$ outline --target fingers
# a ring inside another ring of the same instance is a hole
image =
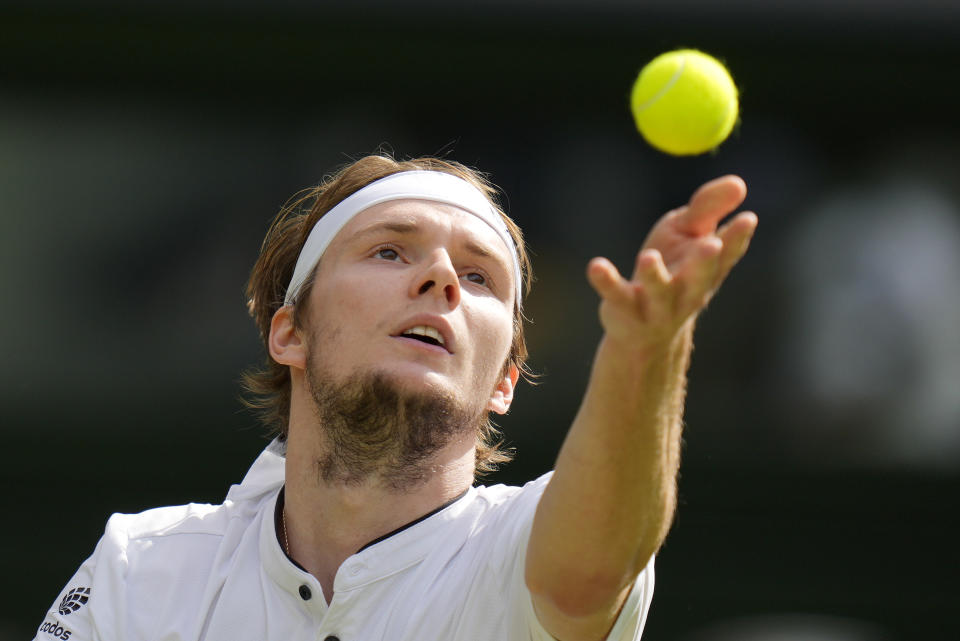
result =
[[[716,233],[697,239],[695,247],[687,261],[681,265],[675,278],[679,292],[681,309],[703,308],[726,278],[733,267],[745,255],[758,223],[758,217],[752,212],[743,212],[721,227]]]
[[[632,279],[636,281],[640,281],[654,286],[668,283],[671,279],[669,271],[665,264],[663,256],[658,250],[648,248],[640,251],[637,256]]]
[[[638,254],[634,273],[630,282],[624,279],[614,265],[607,258],[594,258],[588,265],[587,274],[589,282],[603,299],[613,304],[630,306],[644,313],[648,300],[663,300],[670,297],[669,289],[671,278],[659,252],[655,250],[644,250]]]
[[[742,212],[721,227],[717,233],[717,237],[722,241],[723,249],[719,260],[718,281],[717,285],[724,280],[732,268],[745,254],[758,224],[758,217],[752,212]]]
[[[622,320],[630,317],[645,324],[667,327],[678,326],[703,309],[734,266],[745,254],[758,223],[757,216],[752,212],[742,212],[712,233],[686,240],[682,257],[668,268],[660,251],[649,247],[638,253],[631,279],[627,281],[607,258],[595,258],[589,263],[587,271],[588,280],[603,300],[619,309],[616,324],[620,327],[630,326]]]
[[[739,176],[729,175],[707,182],[696,191],[686,206],[678,210],[676,221],[678,228],[685,233],[692,236],[700,236],[713,232],[721,220],[736,209],[746,198],[747,189],[744,181]]]
[[[676,311],[684,316],[696,312],[705,305],[718,285],[718,273],[721,255],[724,248],[722,241],[716,236],[711,235],[698,240],[689,258],[683,265],[674,279],[676,290]]]
[[[618,310],[614,312],[608,312],[604,326],[607,331],[626,328],[637,322],[644,323],[664,316],[669,317],[669,313],[662,313],[674,307],[671,303],[673,295],[670,289],[670,277],[659,252],[655,250],[644,250],[638,254],[634,273],[631,282],[624,279],[610,261],[605,258],[595,258],[589,263],[587,271],[588,280],[601,297],[608,310]],[[601,310],[601,321],[605,315]]]
[[[697,315],[707,304],[733,267],[745,254],[758,224],[758,217],[752,212],[741,212],[718,228],[720,221],[741,205],[746,195],[745,183],[737,176],[727,176],[707,183],[696,192],[688,205],[670,213],[657,223],[638,254],[630,280],[625,279],[611,262],[603,257],[590,260],[587,271],[588,280],[603,300],[600,309],[601,320],[607,332],[633,340],[653,336],[666,336]]]
[[[622,277],[614,265],[606,258],[599,257],[593,259],[588,263],[587,276],[591,285],[603,299],[618,302],[625,302],[629,297],[629,285]]]
[[[660,252],[655,249],[644,249],[638,253],[631,283],[635,306],[648,321],[652,311],[651,306],[659,304],[672,308],[675,296],[670,290],[673,279],[665,264],[664,259]]]

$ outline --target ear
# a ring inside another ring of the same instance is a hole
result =
[[[487,405],[487,409],[501,415],[506,414],[510,407],[512,402],[515,388],[519,378],[519,369],[514,365],[510,365],[504,377],[498,384]]]
[[[306,369],[306,360],[307,348],[295,326],[293,316],[295,309],[291,306],[284,306],[277,310],[272,318],[268,343],[268,349],[271,357],[279,364],[302,369]]]

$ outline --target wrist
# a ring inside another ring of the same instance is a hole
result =
[[[638,335],[622,336],[606,331],[601,338],[599,349],[634,361],[657,361],[677,355],[688,353],[691,349],[695,318],[692,317],[679,326],[665,331],[652,331]]]

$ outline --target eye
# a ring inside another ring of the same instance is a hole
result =
[[[374,255],[379,258],[390,261],[395,261],[400,258],[399,254],[395,249],[388,247],[383,247],[376,250]]]
[[[464,276],[469,282],[483,286],[486,286],[488,283],[486,276],[484,274],[477,272],[470,272]]]

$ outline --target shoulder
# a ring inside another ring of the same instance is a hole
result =
[[[136,514],[115,514],[108,520],[104,534],[94,554],[94,560],[98,566],[104,564],[115,566],[108,572],[116,577],[122,576],[128,588],[144,583],[156,588],[156,580],[169,575],[175,568],[197,578],[213,570],[216,562],[231,558],[240,540],[253,528],[257,516],[271,501],[237,501],[227,500],[221,504],[190,504],[155,508]]]
[[[135,514],[113,514],[108,521],[105,532],[106,537],[119,543],[159,538],[186,536],[222,536],[233,521],[246,515],[252,517],[255,512],[245,505],[228,501],[218,505],[190,503],[190,504],[154,508]]]
[[[194,545],[207,549],[226,537],[233,540],[238,533],[251,525],[261,511],[273,505],[283,479],[283,460],[274,453],[270,445],[256,461],[241,484],[232,486],[222,504],[193,503],[155,508],[134,514],[114,514],[109,519],[100,545],[118,548],[130,552],[177,548],[185,555]]]
[[[104,532],[93,553],[80,567],[55,599],[38,632],[38,639],[56,638],[77,641],[93,639],[149,638],[155,622],[150,619],[156,615],[170,616],[170,608],[189,608],[201,602],[205,589],[223,578],[239,554],[256,552],[258,515],[272,504],[273,494],[261,496],[260,500],[228,501],[218,505],[192,504],[156,508],[135,514],[113,514],[108,521]],[[178,616],[189,618],[189,614],[182,610]]]
[[[129,563],[130,557],[142,553],[155,553],[175,547],[182,553],[188,553],[191,547],[199,546],[205,547],[210,543],[223,537],[238,511],[229,503],[217,505],[191,504],[161,507],[134,514],[113,514],[109,519],[93,557],[97,563]]]
[[[473,501],[480,513],[480,520],[489,523],[493,522],[501,524],[512,523],[521,523],[532,520],[540,499],[553,473],[549,472],[521,486],[496,485],[476,487]]]
[[[522,486],[499,485],[487,486],[477,486],[476,491],[476,498],[486,504],[488,511],[507,510],[531,503],[535,505],[549,483],[554,472],[550,471]]]
[[[540,499],[553,473],[548,473],[521,486],[498,485],[486,486],[478,486],[472,489],[468,510],[462,515],[470,520],[468,537],[472,546],[488,547],[496,552],[487,551],[490,560],[513,556],[515,550],[521,548],[528,533]],[[507,558],[502,558],[501,561],[507,562]]]
[[[229,556],[248,531],[253,529],[258,513],[273,503],[269,501],[247,502],[235,502],[227,500],[222,504],[190,504],[155,508],[136,514],[114,514],[110,518],[92,559],[98,565],[114,565],[111,574],[120,575],[129,583],[152,579],[151,572],[167,575],[172,565],[192,568],[190,574],[195,575],[210,567],[216,558],[222,559]]]
[[[238,562],[253,562],[258,557],[261,528],[272,523],[272,513],[284,476],[285,461],[282,443],[274,441],[258,456],[241,483],[231,487],[223,503],[216,505],[194,503],[152,509],[136,514],[115,514],[111,516],[93,554],[86,559],[58,595],[39,629],[37,638],[65,640],[158,638],[159,625],[196,625],[196,617],[216,594]],[[171,633],[164,638],[180,638],[184,636]]]

